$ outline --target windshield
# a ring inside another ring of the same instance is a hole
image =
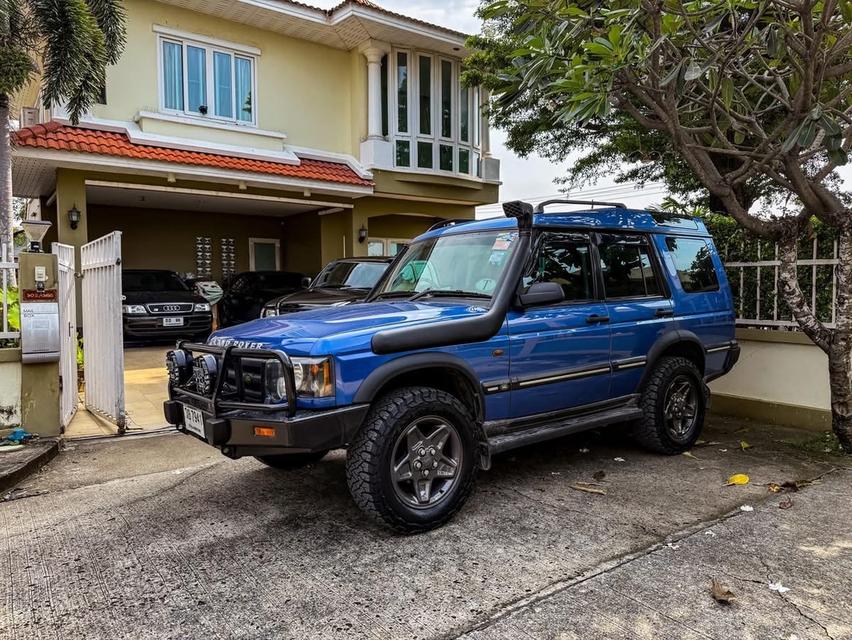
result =
[[[186,291],[189,289],[176,273],[164,271],[152,271],[134,272],[123,272],[122,277],[122,287],[124,292],[181,292]]]
[[[461,295],[465,293],[477,296],[491,296],[502,273],[508,263],[518,236],[517,232],[493,231],[489,232],[444,235],[412,244],[401,261],[397,263],[377,294],[381,296],[390,297],[397,293],[452,292]]]
[[[312,288],[347,288],[372,289],[385,271],[388,265],[384,263],[335,262],[327,266],[317,277]]]

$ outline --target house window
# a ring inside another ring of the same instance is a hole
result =
[[[280,243],[279,239],[250,238],[249,243],[250,269],[253,271],[275,271],[280,270]]]
[[[391,103],[388,111],[393,116],[389,124],[394,145],[395,166],[400,168],[447,174],[481,176],[481,125],[480,94],[478,88],[461,87],[459,77],[459,62],[432,54],[399,50],[390,57],[391,67],[387,72],[389,77],[395,79],[394,90],[387,95]]]
[[[256,124],[256,111],[253,98],[256,84],[256,61],[254,57],[245,53],[215,45],[163,36],[161,41],[162,75],[162,106],[164,110],[246,124]]]
[[[368,248],[368,256],[373,257],[380,257],[384,256],[395,257],[411,240],[380,238],[369,238],[367,242]]]

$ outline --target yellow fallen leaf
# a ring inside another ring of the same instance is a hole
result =
[[[749,483],[750,479],[748,475],[744,474],[735,474],[730,476],[725,486],[738,485],[745,485]]]
[[[781,485],[780,485],[776,483],[772,482],[767,485],[769,491],[773,493],[777,493],[781,491],[782,489]]]
[[[682,453],[683,456],[693,459],[698,459],[691,451],[687,451]]]
[[[747,441],[743,440],[740,441],[740,446],[743,451],[752,447]]]

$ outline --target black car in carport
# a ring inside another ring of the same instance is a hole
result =
[[[364,300],[386,270],[393,259],[388,257],[362,257],[336,260],[328,264],[306,290],[283,296],[269,302],[264,306],[261,317],[268,317],[326,306],[340,306]]]
[[[186,338],[205,338],[212,331],[212,315],[210,305],[205,299],[193,292],[175,272],[166,270],[142,269],[125,269],[122,273],[122,303],[124,335],[126,340],[152,340]]]
[[[257,319],[266,303],[281,296],[305,289],[310,284],[310,280],[304,273],[276,271],[257,271],[240,273],[229,280],[225,289],[225,293],[218,305],[219,321],[220,327],[227,327]]]

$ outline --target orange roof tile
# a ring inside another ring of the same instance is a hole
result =
[[[15,131],[12,138],[13,146],[76,152],[207,167],[257,173],[367,187],[372,186],[373,182],[360,176],[348,165],[343,163],[300,158],[300,164],[296,165],[202,152],[165,148],[133,143],[125,133],[69,126],[55,121]]]

